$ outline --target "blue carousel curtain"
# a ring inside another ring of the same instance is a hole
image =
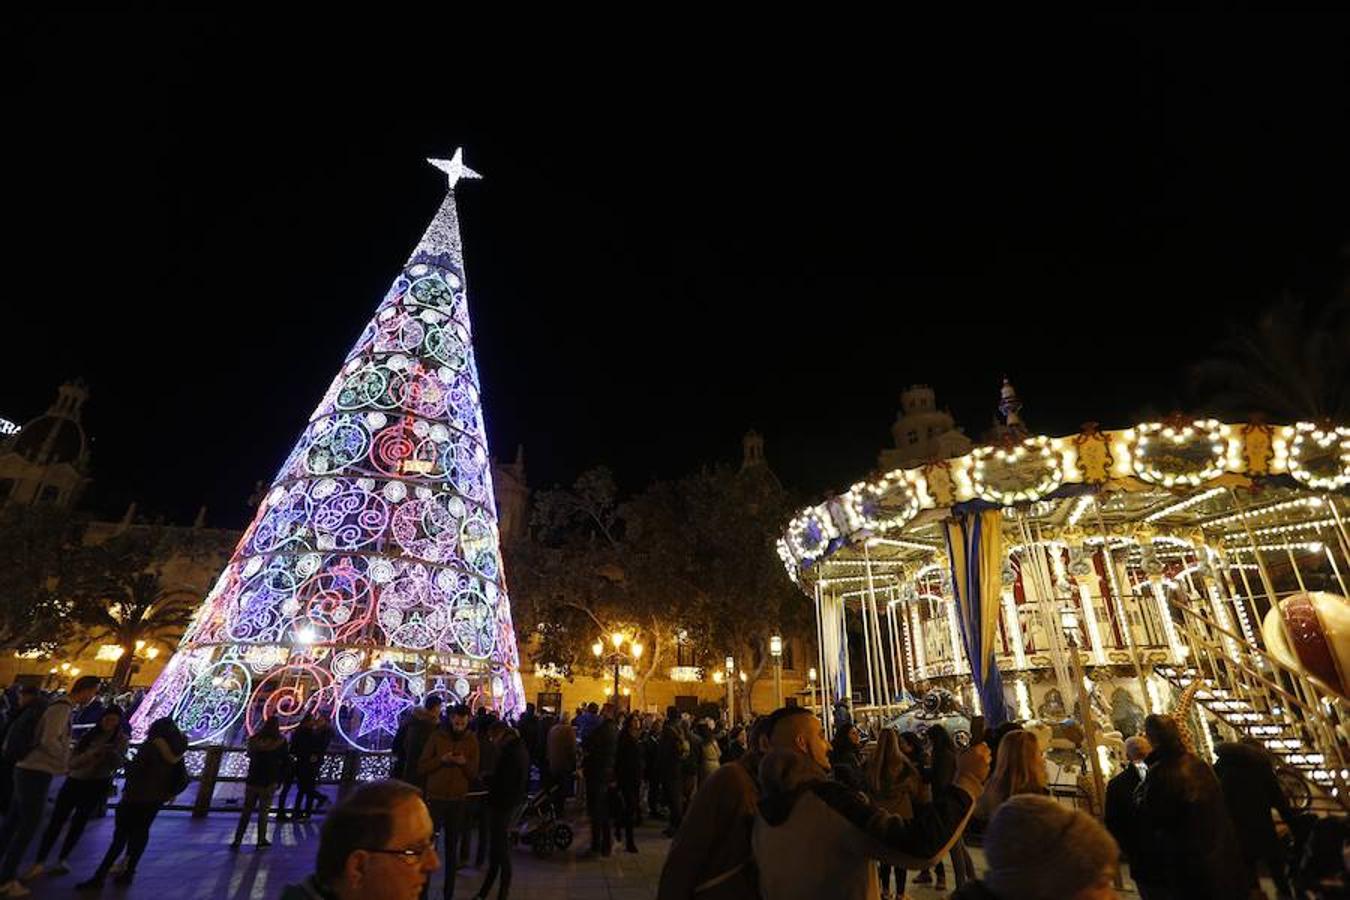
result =
[[[946,523],[946,535],[952,582],[962,639],[986,720],[987,728],[991,729],[1008,720],[1001,677],[994,659],[994,653],[1001,596],[1002,537],[1001,509],[962,513]]]

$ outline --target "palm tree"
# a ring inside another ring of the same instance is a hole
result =
[[[158,571],[144,571],[100,578],[102,586],[97,602],[79,605],[79,617],[86,639],[79,652],[94,643],[118,645],[121,649],[111,680],[113,692],[123,691],[131,678],[136,651],[150,647],[172,647],[189,623],[200,598],[197,592],[182,588],[165,588]]]
[[[1206,412],[1229,418],[1245,419],[1255,413],[1280,422],[1315,421],[1329,418],[1340,423],[1350,418],[1350,295],[1340,297],[1319,309],[1308,309],[1302,301],[1288,295],[1266,310],[1252,327],[1235,328],[1216,346],[1214,355],[1191,367],[1191,391]]]
[[[122,648],[112,676],[114,691],[124,690],[130,680],[137,649],[162,647],[171,649],[190,621],[201,598],[199,590],[169,584],[164,580],[163,565],[177,553],[190,552],[192,548],[176,545],[161,528],[133,528],[100,544],[85,548],[84,577],[72,590],[72,617],[81,628],[85,640],[76,655],[95,643],[114,644]]]

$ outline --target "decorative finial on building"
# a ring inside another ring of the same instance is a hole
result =
[[[743,435],[743,457],[741,471],[764,463],[764,445],[763,438],[753,429]]]
[[[192,527],[195,529],[201,529],[205,526],[207,507],[203,504],[199,509],[193,523]]]
[[[1010,429],[1025,430],[1025,426],[1019,414],[1022,408],[1022,404],[1013,386],[1005,374],[1000,392],[1000,400],[998,408],[1004,419],[1004,424]]]

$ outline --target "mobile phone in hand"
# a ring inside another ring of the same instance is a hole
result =
[[[978,715],[971,718],[970,735],[970,746],[974,746],[983,742],[985,735],[985,717],[982,715]]]

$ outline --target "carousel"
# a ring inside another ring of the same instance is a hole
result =
[[[1282,780],[1301,805],[1350,809],[1350,589],[1350,428],[1327,423],[1233,424],[1178,416],[1117,431],[1086,424],[1078,434],[1052,438],[1026,431],[1014,390],[1004,383],[999,440],[962,456],[874,476],[794,516],[777,546],[789,576],[815,602],[821,711],[828,733],[840,718],[919,731],[941,721],[964,743],[972,716],[983,715],[988,729],[1011,719],[1042,730],[1053,777],[1099,799],[1125,736],[1138,733],[1149,712],[1177,713],[1189,728],[1197,752],[1212,759],[1215,742],[1255,738],[1277,756]]]

